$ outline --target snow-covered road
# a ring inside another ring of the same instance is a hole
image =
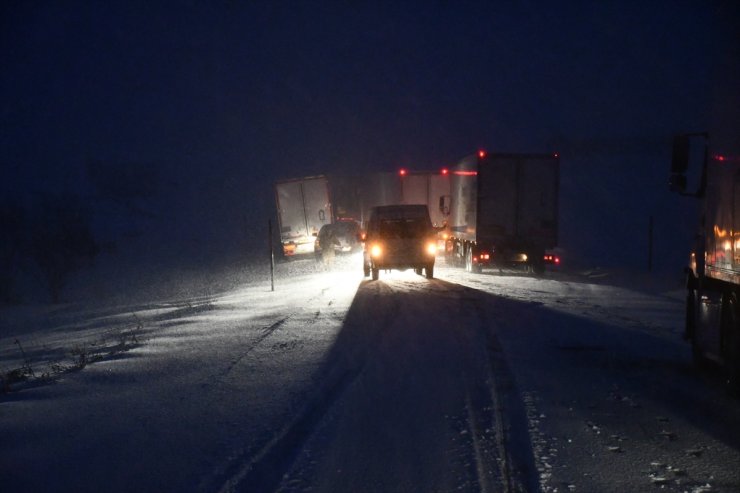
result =
[[[269,283],[253,281],[224,294],[147,304],[99,308],[66,307],[42,311],[5,310],[0,335],[0,372],[31,365],[35,375],[0,397],[0,483],[3,491],[640,491],[740,491],[740,402],[727,397],[717,376],[692,370],[689,349],[680,339],[681,299],[660,290],[618,287],[581,276],[550,273],[545,280],[516,275],[477,275],[439,266],[435,281],[408,273],[381,274],[380,282],[364,281],[355,269],[304,273],[296,262],[271,293]],[[77,369],[81,350],[100,360]]]

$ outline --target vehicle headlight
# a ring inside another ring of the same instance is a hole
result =
[[[435,255],[437,251],[437,248],[436,243],[431,242],[426,245],[426,252],[430,255]]]
[[[380,245],[374,244],[376,245],[372,245],[370,251],[370,255],[375,258],[380,257],[382,254],[382,249]]]

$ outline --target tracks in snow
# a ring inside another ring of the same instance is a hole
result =
[[[281,428],[259,445],[253,446],[231,461],[215,481],[220,492],[259,491],[273,491],[277,489],[330,412],[344,396],[356,395],[360,387],[352,388],[360,379],[364,386],[377,384],[377,356],[385,357],[403,354],[399,349],[389,349],[388,344],[413,344],[414,338],[427,336],[413,334],[402,337],[389,332],[384,339],[385,329],[390,326],[402,331],[395,318],[406,309],[405,304],[410,302],[426,313],[420,317],[428,323],[434,319],[433,311],[427,315],[425,307],[437,303],[459,307],[461,324],[455,327],[436,328],[429,337],[443,337],[436,343],[424,342],[433,351],[453,351],[444,358],[461,368],[464,426],[467,430],[468,477],[474,478],[466,485],[483,492],[502,491],[506,493],[538,491],[539,487],[528,432],[525,411],[489,317],[488,306],[491,302],[488,295],[439,281],[423,284],[414,283],[365,283],[363,295],[355,299],[334,345],[314,380],[317,384],[300,410]],[[253,344],[251,351],[273,332],[286,324],[291,314],[266,327]],[[453,330],[458,341],[451,348],[445,348],[444,337],[450,337],[449,330]],[[410,324],[417,315],[406,314]],[[374,316],[379,318],[368,324],[367,319]],[[368,358],[375,362],[368,368]]]

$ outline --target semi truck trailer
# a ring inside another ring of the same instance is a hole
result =
[[[314,243],[319,231],[324,224],[330,224],[333,219],[333,215],[329,190],[329,182],[327,177],[322,175],[280,181],[275,184],[275,192],[277,211],[283,255],[287,257],[299,254],[309,254],[314,252]]]
[[[535,273],[544,273],[546,262],[560,261],[554,255],[545,255],[548,250],[556,247],[558,239],[559,155],[555,154],[530,154],[488,153],[481,151],[477,154],[463,158],[450,172],[451,196],[446,253],[448,262],[464,266],[467,271],[479,272],[488,267],[518,266]]]

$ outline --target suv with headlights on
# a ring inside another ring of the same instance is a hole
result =
[[[404,269],[413,268],[417,274],[425,273],[427,278],[433,278],[436,249],[436,234],[432,226],[427,205],[391,205],[373,207],[368,224],[364,250],[364,276],[372,275],[372,279],[377,280],[381,269]]]

